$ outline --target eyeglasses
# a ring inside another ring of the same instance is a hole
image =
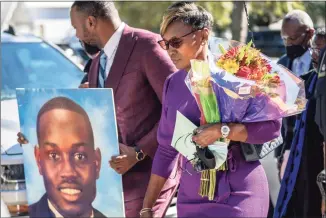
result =
[[[310,50],[311,54],[314,53],[318,55],[320,54],[321,50],[321,49],[315,47],[311,47]]]
[[[158,41],[158,43],[164,50],[168,50],[170,45],[171,47],[172,45],[172,47],[177,49],[181,47],[183,40],[181,39],[197,31],[199,30],[193,30],[193,31],[182,36],[177,38],[178,37],[173,37],[172,39],[168,40],[163,40],[165,39]],[[202,29],[198,29],[200,30]]]
[[[301,36],[296,37],[282,36],[283,41],[286,42],[288,39],[292,41],[295,41],[303,36],[307,35],[306,34],[306,32],[305,32],[300,35]]]

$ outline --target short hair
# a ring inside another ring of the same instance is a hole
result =
[[[288,12],[284,18],[283,20],[283,24],[285,22],[292,21],[296,21],[302,26],[309,27],[307,28],[313,29],[314,27],[313,22],[311,18],[305,11],[299,10],[293,10],[289,12]]]
[[[71,8],[76,8],[77,11],[83,13],[88,16],[93,16],[97,18],[110,19],[115,18],[113,17],[119,16],[117,9],[116,9],[113,1],[76,1],[72,4]]]
[[[326,38],[326,28],[324,27],[320,28],[316,28],[318,29],[315,31],[315,36],[322,37],[322,38]]]
[[[177,2],[168,7],[164,14],[163,19],[160,30],[161,35],[163,35],[166,31],[169,25],[176,21],[180,21],[192,27],[194,31],[195,30],[198,30],[204,28],[212,29],[213,23],[213,16],[201,6],[199,6],[192,2]]]
[[[84,109],[79,105],[70,99],[65,97],[55,97],[48,101],[43,105],[38,113],[37,118],[37,137],[39,141],[40,135],[40,120],[43,114],[52,110],[57,109],[62,109],[74,112],[80,114],[84,119],[86,123],[89,127],[89,133],[91,138],[92,144],[93,147],[94,145],[94,136],[92,126],[89,117]]]

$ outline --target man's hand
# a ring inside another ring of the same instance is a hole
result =
[[[134,149],[134,148],[127,146],[121,143],[119,145],[121,155],[117,156],[113,156],[109,162],[111,168],[115,170],[118,174],[124,174],[130,169],[138,162],[136,158],[136,153]]]
[[[89,88],[89,82],[85,82],[85,83],[79,85],[79,88]]]
[[[282,181],[285,172],[287,163],[289,158],[290,152],[290,150],[285,150],[283,157],[283,161],[281,165],[280,172],[280,177]]]
[[[326,199],[322,199],[321,208],[321,214],[324,215],[326,214]]]
[[[22,145],[23,144],[28,144],[29,142],[24,135],[20,132],[18,132],[17,135],[18,139],[17,137],[17,142]]]

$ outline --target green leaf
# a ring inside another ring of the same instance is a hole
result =
[[[218,46],[222,54],[225,54],[226,52],[226,51],[222,45],[220,43]]]
[[[213,91],[209,94],[201,92],[199,93],[200,99],[200,103],[203,109],[205,120],[206,118],[207,123],[219,123],[221,119],[220,118],[220,114],[218,105],[214,91],[212,90]]]
[[[253,42],[252,43],[252,38],[249,43],[247,45],[247,49],[251,47]]]
[[[241,61],[244,57],[246,48],[247,47],[243,46],[239,49],[238,61]]]

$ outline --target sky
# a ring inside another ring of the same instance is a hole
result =
[[[94,134],[95,140],[95,146],[101,149],[102,159],[100,177],[97,181],[97,196],[92,206],[108,217],[124,217],[123,195],[122,186],[122,177],[110,168],[108,162],[111,156],[119,154],[117,134],[112,89],[31,89],[25,90],[20,88],[17,92],[17,96],[21,128],[21,132],[29,139],[29,144],[23,145],[24,155],[24,163],[27,191],[28,204],[32,204],[36,202],[42,197],[45,192],[43,181],[43,177],[39,174],[34,155],[34,147],[37,143],[36,130],[36,121],[37,113],[45,102],[55,97],[61,96],[69,98],[84,108],[90,119]]]

